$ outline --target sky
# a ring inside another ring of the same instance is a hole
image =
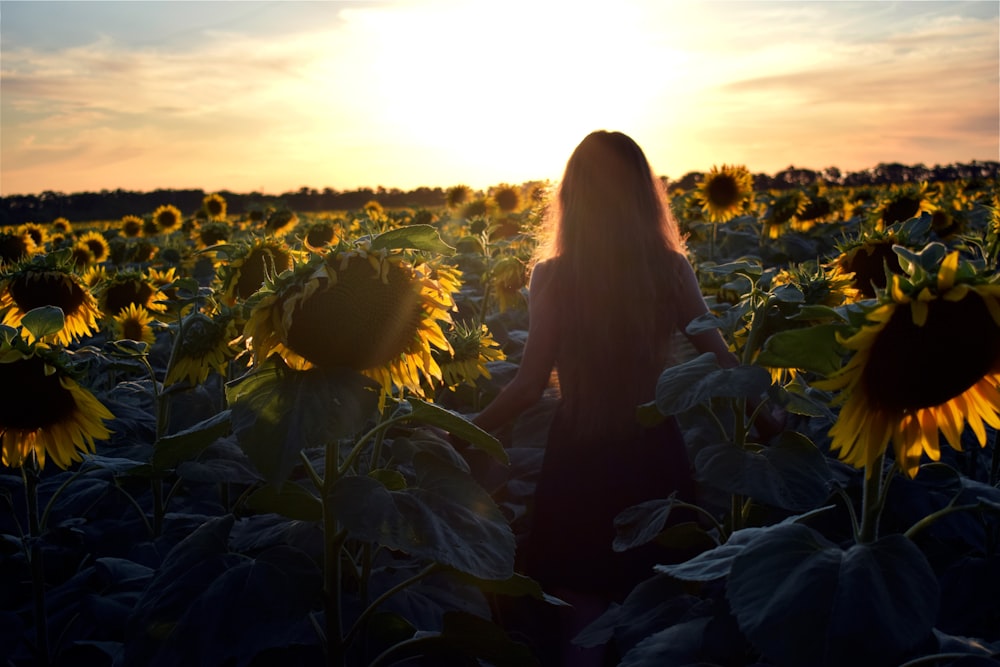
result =
[[[742,164],[755,173],[774,173],[788,167],[855,171],[890,162],[929,166],[1000,158],[1000,2],[898,2],[583,0],[126,1],[0,1],[0,195],[113,190],[195,189],[276,195],[303,187],[339,190],[467,186],[477,189],[559,178],[571,151],[588,132],[598,129],[626,131],[642,146],[656,174],[674,178],[722,164]]]

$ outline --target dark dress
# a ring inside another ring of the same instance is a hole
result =
[[[624,509],[648,500],[666,498],[675,491],[681,499],[693,501],[694,487],[682,434],[675,420],[670,418],[654,428],[645,429],[637,439],[616,442],[596,439],[580,440],[570,437],[561,410],[557,410],[551,426],[534,503],[531,527],[522,554],[525,572],[550,592],[559,587],[620,600],[636,585],[654,574],[653,565],[666,562],[667,551],[654,543],[617,553],[611,548],[615,535],[614,518]]]

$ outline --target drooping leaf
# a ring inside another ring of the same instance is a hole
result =
[[[155,470],[162,472],[174,466],[179,462],[193,459],[218,439],[228,434],[231,428],[231,410],[226,409],[182,431],[160,438],[156,445],[154,450],[152,463]]]
[[[791,524],[777,527],[764,539],[753,540],[733,561],[726,594],[743,632],[758,649],[778,665],[870,665],[893,664],[909,649],[929,637],[936,617],[939,597],[937,577],[920,550],[903,535],[893,534],[872,543],[854,545],[845,550],[805,525]]]
[[[467,419],[438,405],[426,402],[413,397],[408,397],[407,401],[412,406],[411,419],[420,423],[441,428],[469,443],[471,445],[486,452],[495,459],[505,464],[509,463],[509,458],[501,443],[494,436],[478,427]]]
[[[315,368],[303,371],[290,370],[278,359],[272,357],[261,367],[227,386],[227,396],[230,402],[232,427],[240,445],[254,464],[267,480],[275,484],[283,482],[300,459],[299,453],[303,448],[321,447],[333,441],[355,435],[373,414],[377,405],[377,395],[370,380],[352,370]]]
[[[753,451],[725,442],[710,445],[699,450],[695,456],[694,463],[698,477],[712,486],[733,493],[748,496],[759,502],[792,511],[806,511],[820,506],[829,498],[832,475],[825,456],[808,438],[794,431],[784,431],[775,444]]]
[[[456,250],[442,240],[437,229],[430,225],[422,224],[415,224],[396,228],[379,234],[372,239],[371,246],[372,250],[390,250],[397,249],[418,250],[451,256]]]
[[[28,311],[22,318],[22,326],[26,329],[37,339],[60,332],[65,327],[65,316],[63,310],[56,306],[41,306]]]
[[[754,362],[762,366],[778,368],[795,368],[828,375],[838,370],[842,364],[842,350],[837,340],[837,334],[846,332],[847,326],[839,323],[826,323],[804,328],[781,331],[769,337]]]
[[[417,477],[405,490],[391,491],[374,478],[366,476],[345,476],[335,483],[329,498],[337,517],[353,537],[402,551],[416,557],[429,559],[483,579],[508,579],[513,573],[514,537],[505,518],[487,492],[466,473],[445,464],[435,457],[418,453],[414,458]]]
[[[727,397],[732,398],[758,396],[770,386],[771,382],[768,372],[762,368],[754,366],[741,366],[725,369],[719,367],[714,354],[704,353],[689,361],[666,369],[660,376],[656,387],[655,400],[657,408],[665,415],[676,415],[712,398]]]

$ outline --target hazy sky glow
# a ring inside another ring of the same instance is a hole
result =
[[[363,187],[474,186],[558,177],[571,150],[587,132],[598,128],[625,130],[643,146],[657,173],[674,177],[722,163],[745,164],[751,171],[773,173],[786,167],[862,169],[886,162],[937,164],[1000,159],[1000,2],[803,2],[618,0],[611,2],[536,0],[431,0],[276,2],[0,2],[0,194],[184,188],[277,194],[304,186],[348,190]]]

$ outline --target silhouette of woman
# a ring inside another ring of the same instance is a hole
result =
[[[597,130],[584,138],[568,160],[550,215],[550,240],[540,243],[529,285],[529,332],[516,377],[472,421],[482,429],[494,432],[541,398],[555,367],[561,394],[549,435],[536,493],[530,534],[521,556],[527,574],[573,606],[561,621],[562,665],[601,665],[605,648],[584,650],[569,641],[616,600],[621,600],[636,584],[652,575],[657,556],[641,549],[614,553],[614,517],[626,507],[674,493],[692,500],[693,486],[682,434],[673,418],[654,428],[642,428],[635,419],[636,405],[652,400],[658,376],[672,360],[672,337],[707,308],[659,179],[655,177],[641,148],[627,134]],[[723,368],[739,364],[718,330],[687,337],[699,352],[713,352]]]

